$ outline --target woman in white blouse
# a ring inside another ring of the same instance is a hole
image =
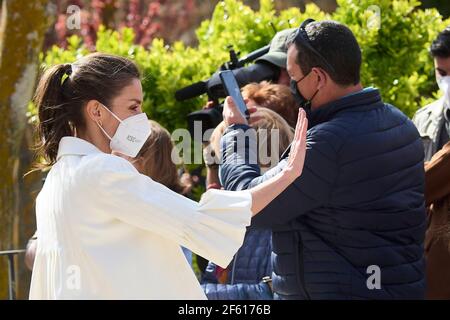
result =
[[[227,266],[237,249],[241,246],[246,229],[252,218],[301,174],[305,155],[306,119],[304,113],[300,113],[288,166],[283,172],[262,184],[247,191],[236,192],[213,190],[206,192],[198,203],[181,196],[138,172],[124,157],[135,157],[150,133],[147,118],[141,109],[143,95],[138,70],[130,60],[117,56],[97,53],[86,56],[73,64],[57,65],[46,71],[39,83],[35,99],[39,114],[39,156],[50,170],[36,203],[37,231],[38,244],[33,270],[30,292],[30,299],[205,299],[205,295],[179,247],[185,247],[223,267]],[[228,97],[223,110],[230,125],[246,122]]]

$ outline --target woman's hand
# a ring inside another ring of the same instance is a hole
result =
[[[258,213],[280,194],[301,175],[304,165],[306,150],[306,136],[308,123],[304,110],[300,110],[293,140],[287,164],[280,173],[256,186],[249,190],[252,196],[252,206],[251,210],[254,216]]]
[[[308,125],[306,114],[304,110],[300,109],[296,126],[295,131],[294,139],[291,144],[289,158],[286,166],[284,170],[287,176],[293,181],[298,178],[301,174],[303,169],[305,159],[306,151],[306,136]]]

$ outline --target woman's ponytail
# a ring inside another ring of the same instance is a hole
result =
[[[34,100],[38,110],[39,123],[37,128],[39,141],[37,147],[38,155],[43,157],[45,161],[45,166],[53,165],[56,161],[59,143],[62,137],[73,135],[70,123],[70,113],[67,108],[68,102],[64,94],[64,85],[71,73],[71,64],[60,64],[52,67],[45,72],[39,82],[36,92]]]

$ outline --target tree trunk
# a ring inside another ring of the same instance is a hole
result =
[[[34,155],[30,150],[34,143],[34,128],[30,125],[28,125],[23,136],[20,154],[20,166],[19,170],[21,179],[19,179],[19,210],[14,222],[13,248],[25,248],[29,238],[36,232],[35,205],[35,199],[43,184],[43,175],[41,171],[37,171],[29,172],[34,160]],[[16,260],[17,299],[24,299],[28,298],[29,289],[31,277],[31,271],[25,266],[24,255],[20,255]]]
[[[55,15],[54,6],[51,0],[36,0],[30,1],[2,0],[0,38],[0,153],[0,250],[13,249],[13,225],[19,214],[19,210],[25,206],[20,203],[21,186],[23,177],[21,174],[20,151],[27,123],[26,115],[28,104],[32,96],[38,71],[39,57],[45,33]],[[0,298],[7,298],[7,277],[6,258],[0,257]]]

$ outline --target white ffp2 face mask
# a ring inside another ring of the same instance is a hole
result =
[[[437,81],[439,88],[444,94],[444,96],[448,103],[449,101],[450,103],[450,76],[439,76],[438,78],[437,76]]]
[[[151,129],[147,115],[144,112],[127,118],[123,120],[120,119],[110,110],[106,106],[102,105],[107,110],[120,122],[120,123],[114,135],[111,138],[106,131],[97,123],[99,127],[110,140],[110,147],[112,151],[115,151],[133,158],[135,158],[147,140],[151,133]]]

